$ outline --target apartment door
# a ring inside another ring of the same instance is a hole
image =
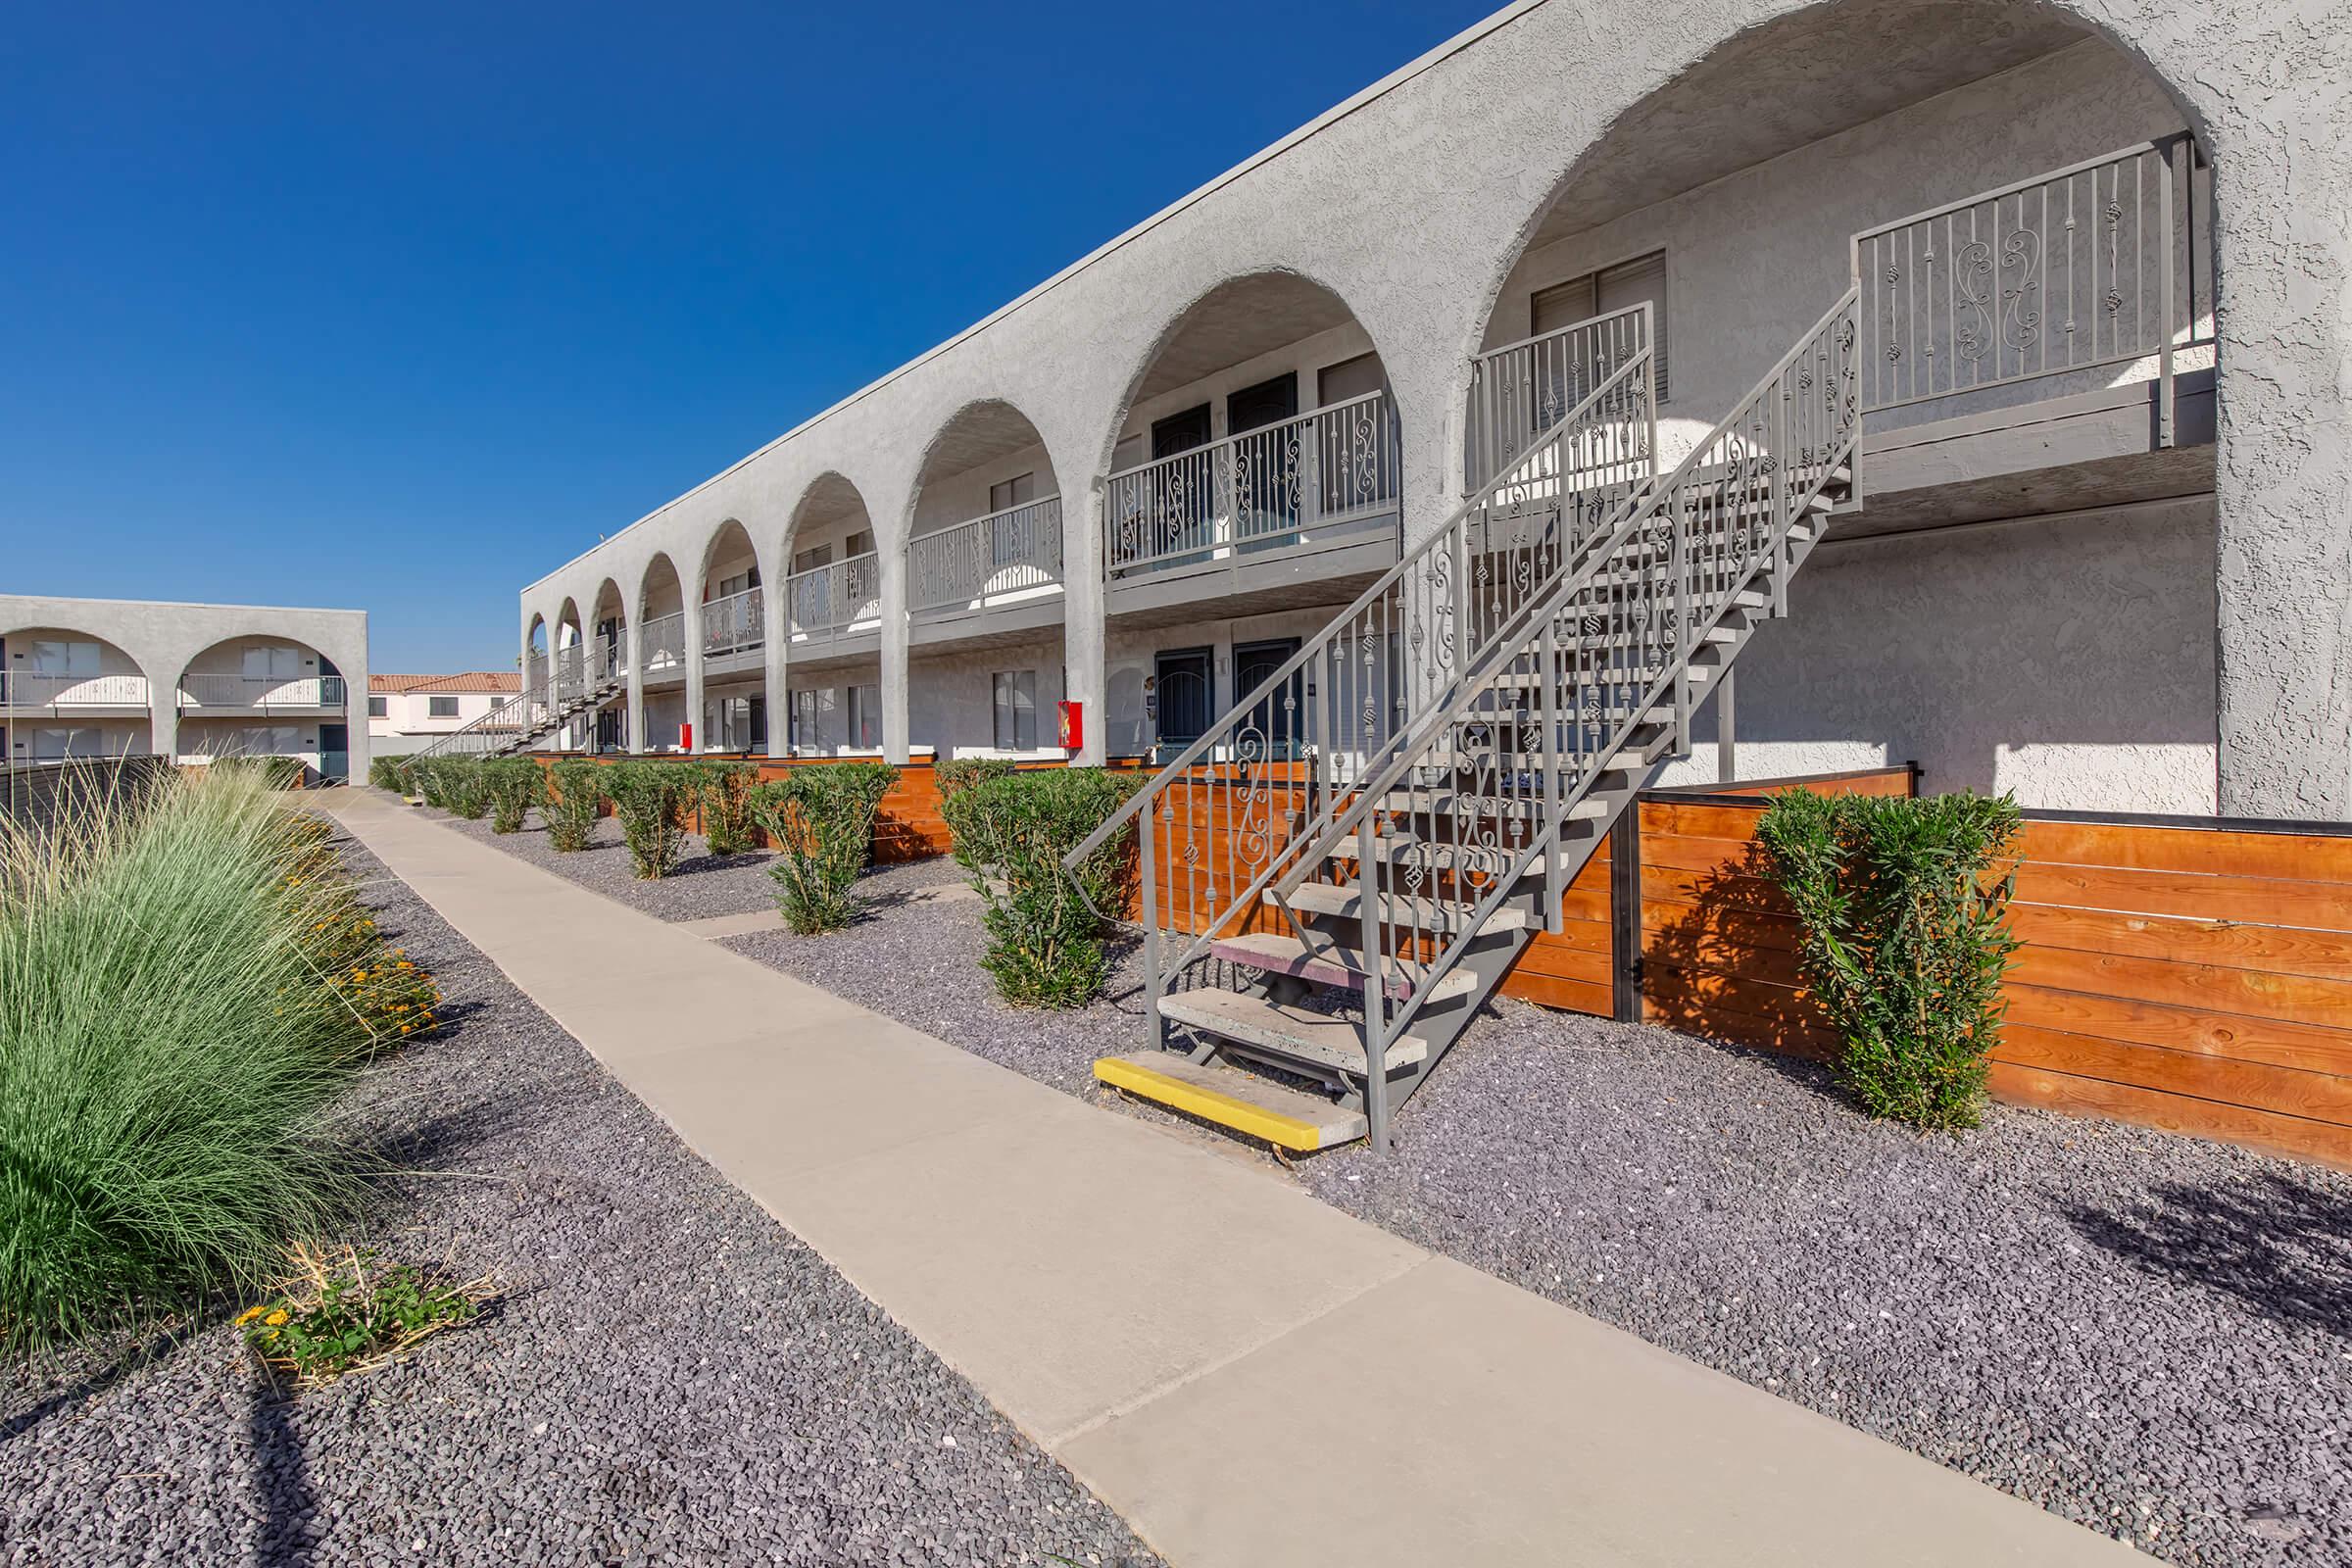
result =
[[[1266,760],[1290,760],[1298,757],[1301,739],[1304,703],[1302,670],[1296,672],[1269,697],[1252,706],[1248,727],[1265,740],[1260,756]],[[1245,699],[1299,650],[1300,639],[1289,638],[1239,645],[1234,649],[1234,692],[1237,703]]]
[[[1152,476],[1150,535],[1145,554],[1163,557],[1207,548],[1214,542],[1213,526],[1216,485],[1213,460],[1205,454],[1163,465]],[[1152,427],[1152,453],[1155,464],[1209,445],[1212,438],[1211,406],[1203,404],[1155,421]]]
[[[1234,392],[1227,397],[1227,429],[1234,439],[1234,539],[1244,549],[1250,541],[1286,532],[1297,525],[1299,514],[1298,484],[1299,454],[1285,432],[1277,428],[1298,415],[1297,373],[1288,373]]]
[[[319,728],[320,774],[325,781],[332,783],[349,782],[348,725],[343,723],[322,723]]]
[[[1158,754],[1165,760],[1204,734],[1212,718],[1214,693],[1212,649],[1200,648],[1160,652],[1155,661],[1156,740]]]

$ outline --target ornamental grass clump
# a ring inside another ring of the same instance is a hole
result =
[[[266,1279],[292,1240],[318,1234],[350,1215],[365,1192],[365,1163],[329,1121],[333,1102],[375,1048],[433,1025],[431,982],[374,932],[317,819],[299,813],[251,770],[160,778],[131,810],[70,812],[40,835],[0,823],[0,1341],[21,1348],[67,1340],[183,1307],[213,1289]]]
[[[1817,795],[1799,789],[1774,798],[1755,833],[1770,874],[1793,906],[1802,929],[1802,971],[1838,1036],[1838,1075],[1870,1113],[1928,1129],[1975,1127],[2003,1010],[2001,980],[2018,942],[2004,921],[2016,874],[1992,875],[2017,835],[2022,817],[2013,799],[1955,794],[1922,799]]]
[[[1136,870],[1132,826],[1114,835],[1070,874],[1061,860],[1115,812],[1146,781],[1146,774],[1074,767],[1018,772],[982,783],[942,803],[954,838],[956,856],[988,905],[982,918],[989,941],[982,961],[1003,998],[1019,1005],[1080,1007],[1102,994],[1109,974],[1108,919],[1125,906]]]
[[[604,802],[603,777],[608,770],[597,763],[581,760],[568,760],[556,762],[549,769],[546,796],[540,808],[552,848],[561,853],[575,853],[587,848]]]
[[[757,767],[747,762],[719,761],[694,764],[697,775],[696,801],[709,853],[720,857],[734,856],[755,848],[759,825],[753,793],[759,782]]]
[[[544,800],[545,774],[539,763],[527,758],[495,758],[478,762],[494,833],[505,835],[522,830],[529,810]]]
[[[620,824],[637,878],[660,879],[673,869],[682,852],[686,814],[692,808],[697,785],[692,764],[665,762],[625,762],[604,769],[603,789]]]
[[[758,786],[754,793],[755,810],[779,853],[768,872],[775,883],[779,908],[789,929],[804,936],[841,929],[856,920],[863,906],[857,885],[869,858],[880,802],[899,779],[897,768],[878,762],[840,762],[792,768],[784,777]]]

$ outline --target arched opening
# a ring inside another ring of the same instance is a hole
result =
[[[1477,335],[1462,412],[1464,480],[1492,478],[1626,359],[1630,330],[1646,331],[1653,354],[1661,466],[1703,459],[1717,426],[1850,289],[1859,486],[1789,591],[1791,613],[1740,656],[1735,702],[1699,710],[1693,754],[1663,777],[1697,783],[1919,761],[1932,788],[2014,789],[2028,806],[2210,811],[2216,799],[2212,472],[2213,276],[2208,176],[2174,95],[2135,59],[2062,11],[2016,0],[1851,0],[1793,12],[1729,39],[1610,123],[1530,215]],[[1781,453],[1768,418],[1749,448],[1802,466],[1794,436]]]
[[[220,640],[193,657],[177,679],[178,750],[182,760],[200,762],[223,757],[297,758],[313,779],[348,778],[347,696],[340,670],[323,652],[283,635],[245,635]]]
[[[958,755],[1059,759],[1063,754],[1051,715],[1062,696],[1063,514],[1060,485],[1042,438],[1029,418],[1008,403],[989,399],[963,407],[941,428],[924,454],[911,510],[906,559],[910,653],[907,699],[910,745],[943,758]]]
[[[670,556],[658,552],[647,564],[637,593],[638,647],[644,696],[645,737],[630,742],[649,750],[670,750],[688,719],[684,692],[687,660],[684,586]]]
[[[739,521],[729,519],[716,530],[705,550],[700,578],[700,597],[705,663],[704,731],[707,749],[725,752],[765,750],[767,721],[764,676],[764,594],[759,559],[749,532]]]
[[[0,633],[0,757],[17,765],[149,754],[152,750],[149,679],[136,661],[111,641],[68,627],[28,626]]]
[[[556,645],[559,651],[579,645],[584,639],[581,614],[575,600],[566,596],[560,609],[557,622]]]
[[[599,684],[612,690],[612,696],[599,707],[594,723],[594,749],[599,753],[627,748],[629,741],[626,731],[627,710],[625,687],[629,611],[618,582],[609,576],[600,584],[592,604],[591,662]]]
[[[786,617],[792,646],[787,699],[790,748],[794,756],[880,755],[883,739],[879,662],[882,577],[873,519],[861,494],[846,476],[829,470],[811,482],[794,509],[786,533],[786,555],[792,566],[787,586]]]
[[[1104,743],[1111,755],[1164,752],[1188,744],[1397,558],[1401,530],[1401,431],[1378,347],[1338,294],[1297,271],[1269,270],[1228,279],[1196,301],[1167,326],[1137,372],[1108,448],[1102,523],[1107,613]]]

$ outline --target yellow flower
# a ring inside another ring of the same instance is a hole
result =
[[[239,1325],[248,1324],[262,1315],[263,1309],[260,1305],[247,1308],[236,1320]]]
[[[270,1312],[264,1320],[267,1326],[277,1327],[284,1325],[289,1319],[289,1314],[282,1308]]]

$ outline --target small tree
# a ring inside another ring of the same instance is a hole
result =
[[[695,779],[691,764],[664,762],[626,762],[605,769],[604,788],[621,827],[637,877],[658,880],[675,866],[683,844],[685,814],[694,803]]]
[[[1771,876],[1790,900],[1803,929],[1803,972],[1840,1039],[1838,1075],[1871,1113],[1931,1129],[1976,1126],[1990,1054],[1998,1039],[2002,976],[2018,943],[2002,918],[2015,887],[2015,873],[1988,882],[1991,864],[2009,849],[2022,819],[2014,799],[1958,794],[1922,799],[1817,795],[1800,789],[1775,798],[1755,831]]]
[[[507,757],[483,760],[480,766],[494,833],[511,834],[522,829],[529,809],[543,801],[545,792],[545,774],[539,763],[527,758]]]
[[[776,884],[778,905],[788,928],[799,934],[817,934],[850,925],[863,906],[856,885],[870,857],[873,830],[880,803],[899,778],[897,768],[878,762],[847,762],[792,768],[783,778],[757,786],[753,792],[754,809],[780,853],[768,872]]]
[[[752,792],[758,784],[758,769],[748,762],[716,761],[692,764],[696,767],[697,800],[709,852],[715,857],[735,856],[752,848],[759,825]]]
[[[604,801],[603,775],[610,770],[590,760],[571,759],[555,762],[549,772],[547,792],[542,810],[552,848],[560,853],[575,853],[587,847]]]
[[[1070,875],[1060,861],[1145,784],[1147,775],[1091,768],[1062,768],[1008,774],[949,797],[942,806],[956,843],[955,853],[988,905],[982,919],[990,941],[982,960],[1004,999],[1020,1004],[1061,1007],[1081,1006],[1102,994],[1109,972],[1106,915],[1121,907],[1134,873],[1132,830],[1115,836]]]
[[[1009,775],[1015,771],[1014,763],[1007,759],[972,757],[952,759],[935,764],[934,772],[935,782],[943,802],[986,782]]]

